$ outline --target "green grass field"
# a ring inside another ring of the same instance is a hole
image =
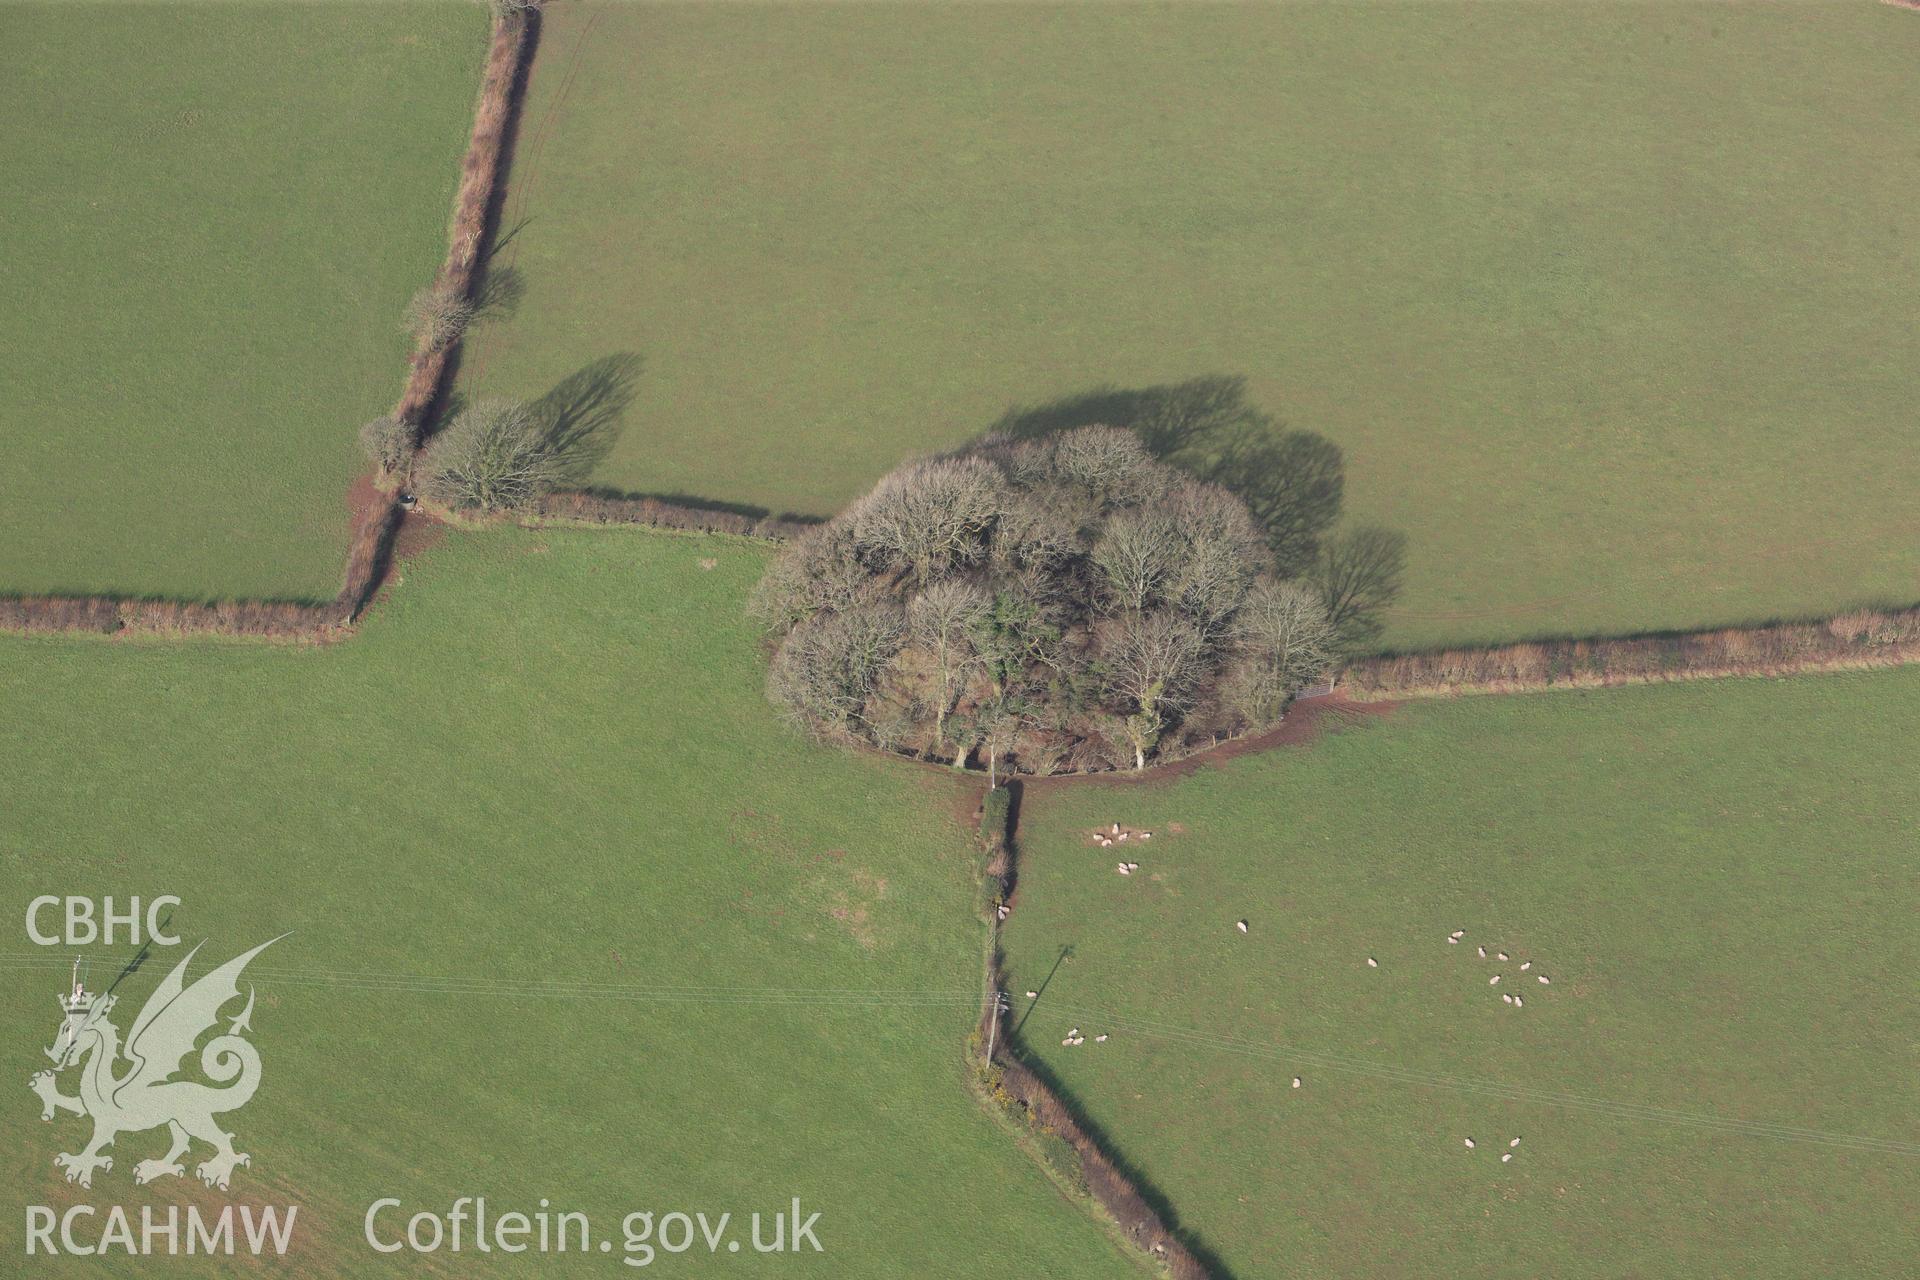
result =
[[[548,15],[513,177],[507,254],[527,286],[518,319],[484,336],[465,373],[468,390],[536,397],[594,358],[633,351],[646,362],[622,435],[595,478],[607,486],[830,514],[905,455],[966,440],[1015,403],[1221,372],[1246,374],[1261,405],[1348,451],[1350,512],[1411,534],[1409,586],[1386,642],[1397,646],[1696,625],[1920,598],[1919,454],[1911,448],[1920,338],[1908,315],[1920,278],[1920,181],[1907,126],[1920,112],[1920,16],[1869,3],[1714,5],[643,5],[581,0]]]
[[[1920,1197],[1920,1016],[1910,996],[1920,948],[1912,726],[1920,712],[1920,670],[1879,674],[1725,682],[1407,705],[1307,746],[1234,761],[1171,784],[1028,791],[1019,900],[1006,934],[1016,1006],[1071,946],[1021,1036],[1235,1277],[1895,1275],[1911,1267],[1911,1212]],[[1115,821],[1156,832],[1118,852],[1142,866],[1126,879],[1086,832]],[[1059,1047],[1071,1026],[1109,1042]]]
[[[0,258],[0,351],[5,351],[0,446],[9,485],[0,513],[0,592],[330,599],[338,589],[348,533],[347,486],[360,467],[355,429],[392,406],[404,379],[407,339],[395,328],[407,298],[438,268],[485,48],[486,17],[470,3],[396,5],[302,3],[0,4],[0,220],[7,246]]]
[[[966,1092],[964,1046],[980,990],[974,842],[958,821],[956,780],[808,746],[776,725],[741,602],[765,555],[745,544],[661,536],[551,532],[460,535],[405,569],[404,583],[351,643],[325,648],[0,639],[0,681],[13,691],[0,733],[0,881],[16,931],[28,898],[43,893],[181,895],[176,926],[220,960],[286,929],[295,934],[262,957],[255,1027],[266,1079],[255,1102],[228,1120],[255,1164],[235,1176],[234,1200],[302,1203],[298,1271],[317,1276],[420,1274],[424,1259],[379,1258],[360,1242],[361,1213],[380,1195],[442,1213],[462,1193],[530,1211],[540,1197],[588,1212],[610,1234],[628,1210],[770,1211],[794,1195],[821,1212],[824,1254],[764,1266],[830,1276],[943,1275],[1017,1256],[1019,1275],[1136,1275],[1084,1208],[1063,1198]],[[78,1119],[43,1125],[25,1081],[54,1037],[64,971],[9,969],[0,1002],[11,1103],[0,1110],[6,1253],[15,1253],[23,1204],[221,1201],[191,1185],[135,1190],[130,1169],[164,1133],[124,1137],[90,1193],[65,1185],[50,1161],[85,1137]],[[316,971],[452,976],[500,986],[529,983],[958,995],[942,1006],[733,1003],[725,992],[692,1001],[376,991],[310,983]],[[438,1274],[614,1275],[619,1257],[455,1258],[441,1253]],[[126,1260],[34,1260],[45,1274],[149,1274]],[[673,1274],[733,1274],[743,1263],[691,1254],[660,1261]]]

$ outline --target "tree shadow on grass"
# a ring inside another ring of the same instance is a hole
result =
[[[559,479],[566,484],[581,484],[604,460],[623,430],[623,417],[634,396],[634,386],[644,365],[637,353],[621,353],[597,359],[568,376],[529,407],[557,461]]]
[[[1028,440],[1081,426],[1102,425],[1133,429],[1156,456],[1241,497],[1265,532],[1282,576],[1301,576],[1314,565],[1323,535],[1339,518],[1344,492],[1344,457],[1338,445],[1313,431],[1291,429],[1248,402],[1244,376],[1210,375],[1178,383],[1132,389],[1100,387],[1040,404],[1010,407],[994,425],[990,434]]]
[[[1192,1229],[1183,1225],[1172,1202],[1121,1149],[1110,1130],[1091,1118],[1084,1102],[1066,1086],[1043,1055],[1032,1052],[1020,1033],[1009,1033],[1009,1052],[1056,1097],[1079,1129],[1103,1154],[1165,1226],[1215,1280],[1235,1280],[1236,1275],[1221,1257]]]

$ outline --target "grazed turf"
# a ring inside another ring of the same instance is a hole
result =
[[[266,1072],[259,1097],[226,1120],[255,1162],[234,1179],[234,1200],[302,1203],[299,1263],[315,1275],[420,1275],[422,1260],[377,1256],[361,1242],[361,1215],[381,1195],[443,1213],[457,1195],[486,1195],[495,1210],[578,1207],[615,1240],[628,1211],[768,1214],[796,1196],[821,1213],[822,1254],[751,1262],[801,1275],[896,1277],[968,1270],[1054,1276],[1135,1274],[1082,1208],[1063,1200],[965,1093],[963,1047],[979,994],[972,841],[952,819],[952,780],[810,747],[780,727],[762,697],[755,639],[740,610],[765,553],[738,543],[644,535],[500,533],[453,538],[405,570],[405,583],[353,642],[324,649],[0,639],[0,684],[12,691],[0,736],[0,876],[11,932],[0,953],[31,951],[19,934],[26,901],[37,893],[179,894],[178,929],[218,959],[288,929],[295,932],[258,962],[267,968],[459,977],[497,989],[473,994],[348,989],[261,977],[254,1025]],[[61,1183],[50,1159],[83,1139],[78,1119],[43,1126],[24,1082],[54,1037],[62,971],[7,968],[0,992],[9,1101],[0,1111],[8,1251],[27,1204],[178,1202],[193,1188],[134,1189],[130,1171],[165,1135],[128,1135],[89,1194]],[[650,987],[959,994],[946,1006],[736,1003],[727,991],[689,999],[514,997],[506,985],[555,982]],[[444,1274],[613,1275],[617,1258],[441,1255]],[[49,1275],[150,1275],[153,1263],[33,1259]],[[657,1262],[675,1274],[736,1274],[752,1264],[699,1252]],[[180,1260],[181,1275],[254,1273]],[[96,978],[125,955],[99,951]]]
[[[1265,407],[1347,449],[1352,513],[1409,531],[1410,585],[1386,641],[1400,645],[1688,626],[1920,598],[1919,454],[1911,447],[1920,347],[1909,304],[1920,286],[1920,180],[1907,127],[1920,113],[1920,19],[1873,4],[1629,5],[640,5],[581,0],[548,16],[509,208],[525,304],[466,367],[469,389],[537,397],[590,360],[628,350],[646,361],[623,432],[595,478],[606,485],[830,514],[906,454],[961,442],[1017,402],[1223,371],[1245,373]]]
[[[1907,977],[1920,962],[1920,826],[1909,740],[1920,705],[1920,670],[1752,680],[1415,704],[1305,746],[1235,761],[1170,785],[1032,790],[1026,798],[1019,900],[1006,932],[1014,993],[1037,987],[1066,945],[1074,949],[1036,1006],[1022,1038],[1238,1277],[1251,1277],[1849,1275],[1898,1274],[1912,1252],[1907,1206],[1920,1200],[1920,1096],[1913,1069],[1920,1028]],[[1154,830],[1150,844],[1091,848],[1087,831],[1113,821]],[[1059,1046],[1073,1026],[1108,1043]],[[1113,872],[1117,855],[1142,864],[1126,879]]]
[[[396,327],[406,299],[437,269],[485,47],[486,15],[472,4],[187,3],[0,4],[0,222],[7,244],[0,261],[0,467],[9,479],[0,511],[0,591],[328,599],[338,590],[349,528],[345,492],[357,467],[356,427],[390,407],[404,378],[407,343]]]

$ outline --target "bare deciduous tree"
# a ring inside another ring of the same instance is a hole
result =
[[[769,674],[768,689],[774,701],[788,710],[796,722],[815,731],[842,734],[851,731],[873,693],[883,669],[900,647],[903,626],[897,609],[872,602],[846,611],[822,614],[797,626],[775,655]]]
[[[1113,515],[1092,552],[1092,562],[1099,571],[1109,607],[1118,612],[1142,610],[1161,596],[1162,588],[1176,568],[1183,538],[1179,527],[1168,515],[1156,509],[1118,511]]]
[[[935,743],[946,742],[946,719],[966,672],[981,661],[970,637],[989,612],[991,601],[979,587],[967,582],[948,580],[934,583],[911,601],[908,607],[908,627],[911,638],[931,655],[935,684]]]
[[[403,329],[410,334],[428,351],[439,350],[452,344],[463,334],[475,315],[475,306],[460,293],[443,285],[433,285],[415,292],[409,303],[403,319]]]
[[[558,460],[545,432],[525,404],[502,400],[483,400],[460,414],[451,425],[435,437],[427,456],[428,469],[423,488],[430,496],[452,507],[490,511],[524,507],[553,486],[559,473]]]
[[[1165,474],[1133,432],[1113,427],[1093,426],[1051,437],[1051,469],[1060,481],[1089,490],[1105,506],[1123,506],[1141,502],[1166,486]]]
[[[1296,582],[1262,579],[1255,584],[1235,619],[1235,635],[1240,655],[1228,682],[1226,699],[1249,723],[1266,723],[1278,718],[1297,689],[1321,679],[1338,654],[1338,637],[1316,592]]]
[[[845,609],[854,604],[868,578],[857,557],[851,531],[844,525],[832,523],[812,528],[790,543],[785,553],[775,559],[749,597],[748,612],[771,630],[784,630],[817,613]]]
[[[850,512],[852,532],[862,552],[880,566],[906,568],[920,584],[930,582],[955,568],[976,563],[986,552],[986,535],[999,509],[1000,471],[990,463],[978,458],[951,458],[911,464],[892,473]]]
[[[358,439],[366,457],[386,472],[395,472],[403,466],[415,447],[415,433],[411,426],[390,415],[369,420],[360,430]]]
[[[1122,615],[1105,626],[1101,655],[1109,693],[1130,706],[1125,723],[1126,736],[1133,750],[1136,769],[1144,768],[1146,752],[1152,750],[1169,717],[1185,709],[1190,703],[1205,646],[1202,637],[1190,621],[1168,610]]]

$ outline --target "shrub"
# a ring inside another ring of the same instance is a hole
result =
[[[402,326],[426,350],[437,351],[449,346],[460,338],[474,317],[475,307],[460,292],[444,285],[434,285],[419,291],[411,298],[404,316]]]
[[[385,471],[392,472],[401,469],[414,447],[415,439],[412,427],[390,415],[371,420],[360,429],[359,440],[363,451],[369,460]]]
[[[977,756],[996,781],[1002,766],[1031,773],[1129,766],[1184,754],[1192,743],[1275,720],[1299,686],[1320,676],[1331,659],[1332,630],[1313,590],[1275,578],[1267,540],[1239,498],[1153,459],[1132,432],[1091,426],[1023,442],[996,437],[957,454],[909,463],[889,475],[839,517],[800,536],[768,568],[749,607],[776,637],[767,692],[798,723],[820,734],[962,763]]]
[[[1011,793],[1004,787],[995,787],[987,792],[982,808],[979,826],[980,834],[995,846],[1003,844],[1006,838],[1011,804]]]
[[[428,468],[423,488],[431,498],[457,508],[491,511],[527,506],[554,486],[560,469],[549,435],[523,403],[487,399],[462,412],[448,428],[435,437],[427,454]]]

